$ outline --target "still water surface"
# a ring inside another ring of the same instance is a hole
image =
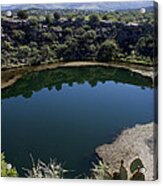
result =
[[[112,142],[123,129],[134,126],[137,123],[146,123],[154,120],[153,110],[154,108],[154,90],[150,79],[125,70],[110,68],[93,67],[89,68],[63,68],[47,71],[31,73],[25,76],[10,87],[2,91],[2,151],[5,152],[7,161],[16,166],[21,176],[24,174],[21,167],[31,168],[31,161],[29,155],[31,153],[35,160],[39,158],[47,163],[50,158],[55,158],[60,162],[64,164],[65,168],[75,170],[69,177],[80,174],[87,173],[94,158],[94,150],[99,145]]]

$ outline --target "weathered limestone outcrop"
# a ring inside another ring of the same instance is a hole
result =
[[[130,171],[130,165],[133,160],[137,158],[141,159],[144,165],[146,171],[145,174],[145,179],[148,180],[153,180],[157,178],[157,129],[157,125],[153,123],[148,123],[150,124],[141,125],[137,125],[133,128],[127,129],[123,131],[115,141],[111,144],[105,144],[96,148],[96,152],[99,157],[102,158],[103,161],[109,165],[109,169],[113,172],[118,171],[121,160],[124,160],[125,166],[127,169],[129,173]]]

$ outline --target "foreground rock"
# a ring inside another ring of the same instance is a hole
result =
[[[130,172],[130,165],[133,160],[139,157],[142,161],[146,170],[145,175],[145,179],[148,180],[153,180],[157,178],[157,129],[157,125],[153,123],[148,123],[150,124],[141,125],[137,125],[133,128],[127,129],[123,131],[115,141],[111,144],[105,144],[96,148],[96,152],[97,154],[105,163],[109,164],[109,167],[111,172],[118,171],[119,169],[120,164],[121,160],[124,160],[125,167],[127,168],[128,172]]]

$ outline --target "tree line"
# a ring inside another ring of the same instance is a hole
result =
[[[135,25],[124,21],[113,21],[109,15],[104,12],[96,13],[96,11],[90,13],[84,16],[78,16],[74,17],[71,13],[63,16],[60,12],[54,11],[53,14],[46,14],[45,16],[36,14],[32,16],[29,11],[22,10],[17,12],[17,16],[11,16],[7,25],[5,16],[2,17],[2,66],[18,65],[22,64],[29,65],[37,65],[43,63],[53,63],[62,61],[66,62],[71,61],[97,61],[101,62],[120,61],[152,65],[155,63],[157,55],[157,39],[153,39],[157,31],[155,25],[150,20],[152,19],[151,12],[147,12],[144,16],[144,20],[149,19],[148,22]],[[121,12],[117,15],[127,15],[126,11],[125,12]],[[132,15],[136,15],[134,11]],[[116,13],[110,13],[113,15]]]

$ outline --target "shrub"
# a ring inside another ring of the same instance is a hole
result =
[[[89,21],[91,25],[97,25],[98,24],[100,20],[98,15],[97,14],[93,14],[89,16]]]
[[[17,177],[18,175],[18,174],[15,168],[13,167],[12,169],[12,165],[7,163],[5,160],[5,157],[4,153],[1,153],[1,176],[4,177]]]
[[[106,62],[114,60],[116,58],[118,51],[118,47],[115,41],[113,40],[106,40],[106,41],[102,43],[97,55],[97,60],[99,61]]]
[[[92,171],[91,178],[95,179],[108,180],[145,180],[145,175],[142,173],[141,168],[144,168],[142,161],[138,158],[131,163],[130,168],[131,176],[130,178],[127,170],[124,165],[124,161],[122,159],[119,169],[119,171],[115,172],[110,172],[109,167],[107,164],[99,160],[98,165],[94,164],[94,168],[90,171]]]
[[[21,10],[17,12],[17,15],[19,19],[27,19],[28,18],[28,14],[26,10]]]
[[[48,164],[47,166],[43,161],[39,160],[38,160],[37,164],[35,164],[33,159],[31,155],[32,165],[32,170],[27,169],[23,169],[26,171],[26,177],[35,178],[63,178],[63,176],[67,171],[68,173],[68,171],[62,168],[61,164],[55,163],[57,162],[51,159],[49,163]]]
[[[56,12],[55,11],[53,15],[55,20],[59,20],[61,16],[60,17],[60,13]]]

